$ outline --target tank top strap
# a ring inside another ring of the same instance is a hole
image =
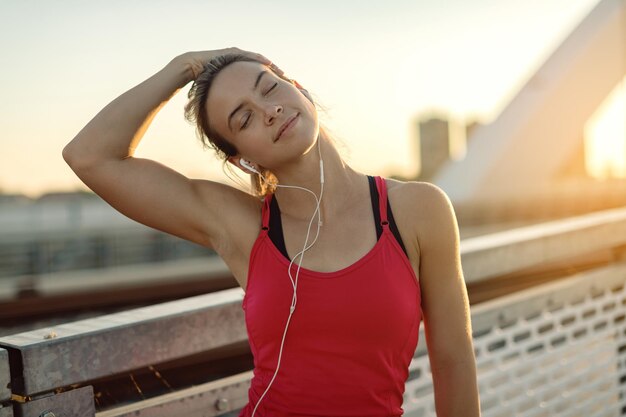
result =
[[[387,210],[387,192],[386,187],[385,180],[379,176],[376,176],[375,179],[378,192],[379,196],[379,208],[381,224],[384,227],[388,227]]]
[[[267,194],[264,199],[264,203],[262,209],[262,230],[265,234],[269,230],[270,210],[270,206],[273,195],[274,194]]]

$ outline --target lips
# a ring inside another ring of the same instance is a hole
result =
[[[291,126],[291,125],[296,119],[299,115],[299,113],[297,113],[289,119],[280,127],[276,136],[274,140],[274,142],[278,141],[283,133],[287,128]]]

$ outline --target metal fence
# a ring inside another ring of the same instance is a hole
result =
[[[566,280],[544,285],[474,306],[472,310],[472,318],[482,415],[486,417],[526,416],[531,417],[574,416],[621,416],[626,404],[625,368],[626,360],[626,286],[626,261],[594,271],[579,274]],[[410,366],[411,377],[406,385],[404,408],[408,417],[435,416],[431,373],[426,352],[419,348]]]
[[[623,414],[626,349],[623,343],[626,270],[623,248],[626,243],[626,210],[618,209],[464,240],[460,245],[466,281],[472,283],[564,258],[600,251],[613,252],[614,260],[611,264],[471,307],[483,416],[523,416],[613,416]],[[0,338],[0,372],[0,417],[53,415],[110,417],[183,415],[191,417],[229,415],[246,404],[251,371],[96,413],[91,386],[73,388],[99,378],[243,342],[247,340],[241,305],[243,291],[239,288]],[[434,416],[432,380],[422,331],[406,386],[404,408],[407,416]]]

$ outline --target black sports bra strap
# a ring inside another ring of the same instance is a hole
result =
[[[280,210],[277,199],[272,195],[266,196],[263,208],[263,228],[278,250],[284,255],[286,259],[289,259],[284,240]],[[377,189],[376,179],[372,176],[368,176],[372,208],[374,216],[377,238],[379,240],[383,232],[383,224],[380,207],[384,206],[384,211],[388,216],[388,225],[387,225],[405,254],[407,253],[400,234],[394,219],[392,210],[389,204],[388,197],[382,200]]]
[[[372,210],[374,217],[374,221],[377,235],[377,239],[380,239],[383,229],[381,223],[380,213],[379,206],[379,199],[376,182],[374,177],[368,175],[369,186],[370,190],[370,194]]]
[[[379,240],[383,231],[383,222],[380,215],[380,207],[382,200],[378,194],[376,181],[374,177],[368,175],[371,199],[377,235]],[[388,215],[388,226],[404,253],[408,255],[401,236],[396,224],[391,206],[387,195],[385,204],[385,208]],[[383,186],[385,186],[383,179]]]

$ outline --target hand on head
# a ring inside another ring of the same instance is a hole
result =
[[[282,76],[284,72],[267,58],[261,54],[243,50],[236,47],[215,50],[201,51],[194,51],[185,53],[176,58],[182,59],[189,67],[192,74],[192,80],[195,80],[203,71],[208,62],[218,56],[230,54],[242,55],[253,59],[271,67],[276,73]]]

